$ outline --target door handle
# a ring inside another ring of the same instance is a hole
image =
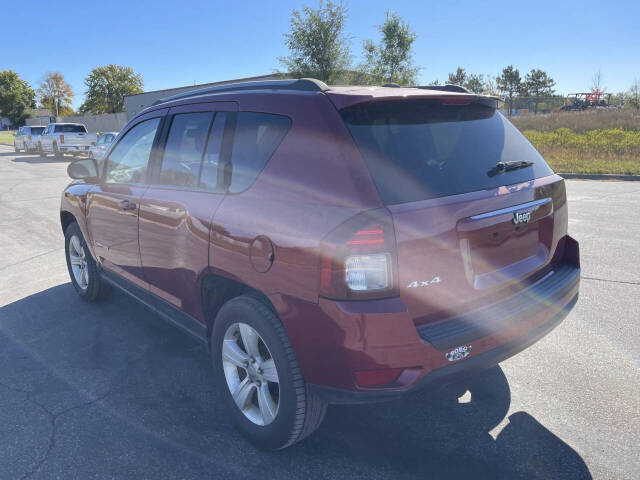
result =
[[[127,211],[135,210],[137,207],[136,203],[130,201],[125,199],[120,202],[120,203],[122,210]]]

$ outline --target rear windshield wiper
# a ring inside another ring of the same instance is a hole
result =
[[[534,162],[522,161],[513,161],[509,162],[499,162],[486,173],[490,177],[509,171],[527,167],[532,166]]]

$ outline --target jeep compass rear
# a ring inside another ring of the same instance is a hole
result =
[[[266,448],[284,448],[306,437],[320,425],[328,404],[393,400],[413,390],[452,380],[492,366],[534,343],[558,325],[577,301],[580,269],[578,243],[569,236],[565,184],[517,129],[497,111],[497,100],[457,88],[329,87],[317,80],[301,79],[227,85],[170,97],[141,112],[120,132],[99,170],[92,159],[71,163],[68,174],[77,179],[63,194],[61,216],[69,270],[74,288],[88,301],[104,296],[111,285],[135,297],[164,318],[208,343],[218,385],[236,425],[253,441]]]

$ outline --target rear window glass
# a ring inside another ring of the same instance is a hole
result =
[[[55,128],[54,133],[86,133],[86,128],[82,125],[56,125]]]
[[[44,131],[44,127],[31,127],[31,134],[34,135],[40,135]]]
[[[384,203],[397,204],[459,194],[527,181],[554,173],[538,152],[514,126],[492,107],[476,103],[468,105],[443,105],[438,98],[418,101],[379,102],[347,108],[340,112],[366,162]],[[520,162],[533,162],[531,166],[490,176],[488,172],[499,162]]]
[[[232,150],[231,167],[231,183],[228,191],[235,193],[243,191],[251,185],[262,170],[288,131],[291,125],[291,120],[287,117],[279,115],[249,112],[238,113]]]

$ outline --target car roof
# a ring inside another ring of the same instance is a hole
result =
[[[165,98],[159,100],[136,115],[137,117],[153,110],[175,106],[185,103],[194,103],[221,100],[234,100],[234,97],[249,95],[277,95],[291,96],[324,94],[329,97],[336,107],[340,109],[359,103],[382,99],[389,100],[395,99],[422,98],[449,96],[461,96],[490,98],[496,100],[500,99],[472,93],[462,87],[453,85],[434,86],[401,87],[394,84],[386,84],[382,86],[359,86],[355,85],[335,86],[330,86],[318,80],[303,78],[301,79],[269,80],[254,82],[244,82],[217,86],[185,92]]]

